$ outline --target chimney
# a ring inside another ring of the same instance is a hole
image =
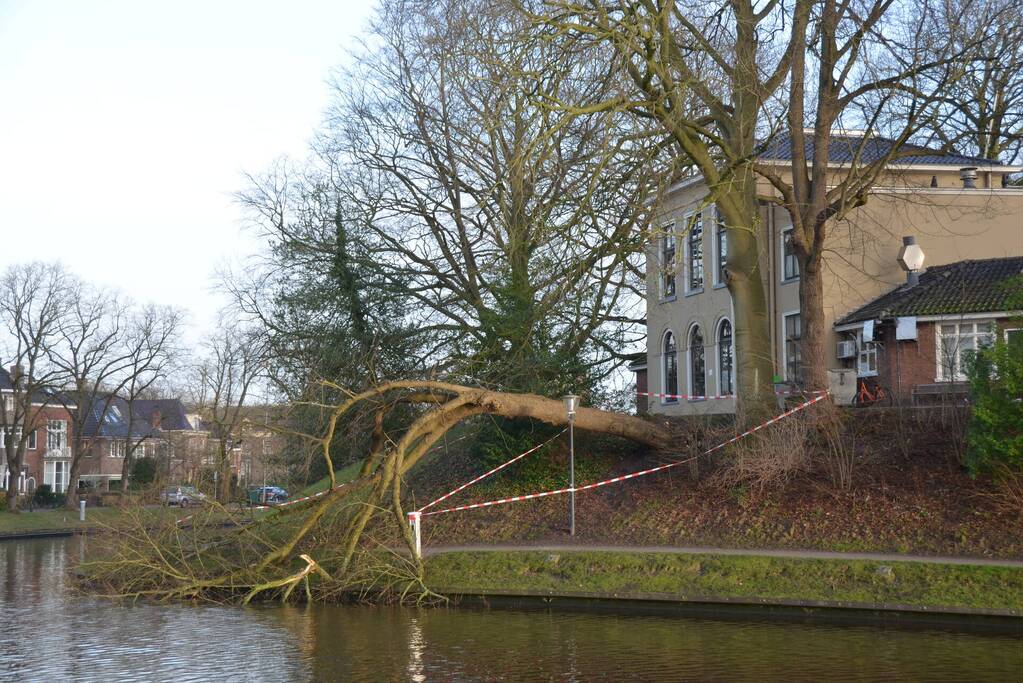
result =
[[[13,388],[17,389],[24,386],[23,379],[24,381],[24,371],[21,364],[15,364],[9,367],[9,372]]]
[[[160,410],[155,410],[152,414],[152,418],[151,422],[154,429],[160,429],[162,422],[162,415]]]
[[[977,177],[977,167],[965,167],[960,169],[960,175],[964,188],[971,189],[977,187],[976,183]]]
[[[915,236],[903,236],[903,245],[898,256],[898,261],[903,270],[907,272],[907,287],[913,287],[919,284],[919,273],[923,266],[925,258],[923,251],[916,242]]]

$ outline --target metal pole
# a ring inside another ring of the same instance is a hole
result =
[[[84,499],[80,501],[80,521],[83,522],[85,521],[85,516],[86,502]]]
[[[574,412],[569,414],[569,429],[570,451],[570,535],[575,536],[575,496],[574,473]]]

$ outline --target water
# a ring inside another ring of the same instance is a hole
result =
[[[1018,680],[1023,670],[1023,637],[874,627],[547,612],[485,611],[325,606],[196,607],[183,605],[128,605],[72,595],[65,580],[69,560],[84,551],[82,538],[0,542],[0,565],[6,570],[0,589],[0,679],[35,681],[207,681],[211,680],[294,681],[317,680],[344,681],[616,681],[735,680],[784,681],[835,680]]]

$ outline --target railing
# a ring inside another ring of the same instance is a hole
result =
[[[46,450],[43,457],[45,458],[62,459],[71,459],[71,448],[66,446],[65,447],[55,448],[50,448]]]

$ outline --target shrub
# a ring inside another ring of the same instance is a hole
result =
[[[1023,346],[997,341],[994,345],[975,354],[968,361],[967,370],[972,392],[973,406],[967,439],[968,450],[966,464],[972,474],[983,472],[1016,473],[1023,471],[1023,373]]]
[[[149,457],[140,457],[133,463],[131,471],[131,483],[134,488],[144,488],[153,484],[156,478],[157,472],[157,462],[155,458]]]
[[[35,506],[42,507],[50,507],[56,504],[56,499],[57,497],[52,490],[51,484],[40,484],[35,490],[33,494],[32,501]]]

